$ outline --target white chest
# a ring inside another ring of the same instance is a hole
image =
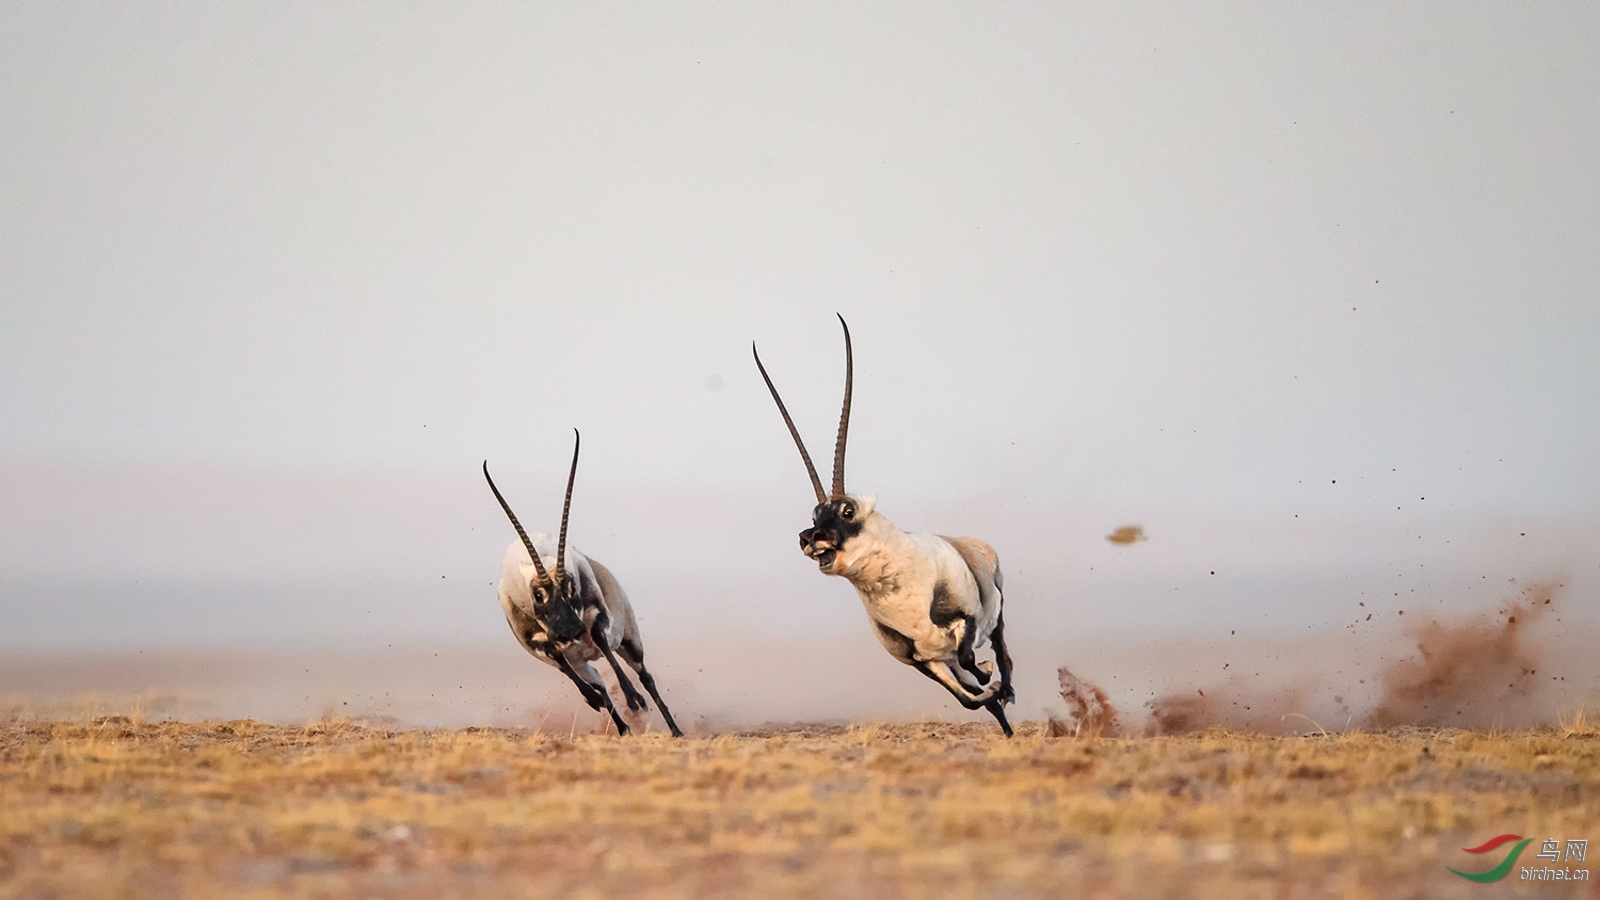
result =
[[[936,585],[940,583],[942,570],[937,555],[917,546],[915,553],[890,555],[886,553],[870,554],[851,579],[870,618],[880,625],[915,642],[920,653],[941,654],[950,650],[960,641],[954,628],[936,623],[930,613]]]

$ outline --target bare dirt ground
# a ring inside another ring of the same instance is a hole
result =
[[[627,738],[495,728],[407,730],[337,718],[288,727],[252,721],[151,723],[123,716],[0,723],[0,897],[611,897],[650,898],[813,897],[936,898],[997,897],[1284,898],[1598,896],[1594,884],[1472,883],[1448,872],[1446,865],[1478,872],[1488,864],[1460,850],[1506,832],[1539,839],[1600,839],[1600,730],[1579,715],[1557,727],[1507,732],[1406,728],[1332,735],[1264,736],[1213,730],[1177,735],[1051,737],[1043,723],[1023,723],[1009,742],[989,724],[922,724],[791,727],[672,739],[658,732]]]

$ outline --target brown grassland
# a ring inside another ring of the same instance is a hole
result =
[[[1593,885],[1471,884],[1444,869],[1488,867],[1459,850],[1506,831],[1539,838],[1600,838],[1600,730],[1579,717],[1558,727],[1514,732],[1412,729],[1277,738],[1217,731],[1152,737],[1051,737],[1045,725],[1025,722],[1008,742],[989,724],[813,726],[689,737],[550,734],[516,729],[407,730],[337,718],[288,727],[257,722],[152,722],[113,716],[73,721],[11,721],[0,725],[0,894],[6,898],[234,897],[909,897],[1415,897],[1598,896]]]

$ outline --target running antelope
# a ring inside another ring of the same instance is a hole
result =
[[[853,375],[853,357],[848,326],[840,315],[844,331],[846,362],[844,397],[835,446],[831,492],[826,494],[802,439],[752,343],[756,364],[804,461],[816,498],[811,527],[799,533],[801,551],[816,562],[822,574],[846,577],[857,590],[878,639],[891,655],[942,685],[967,709],[988,709],[1008,737],[1013,733],[1002,707],[1015,700],[1011,684],[1012,665],[1004,640],[1002,577],[994,549],[978,539],[904,532],[876,509],[874,497],[846,493],[844,471]],[[993,660],[977,661],[976,652],[987,644],[993,646]]]
[[[614,705],[603,678],[590,664],[604,655],[632,712],[649,709],[617,660],[619,655],[634,669],[675,738],[682,735],[644,663],[644,652],[636,619],[625,592],[607,567],[567,544],[567,528],[580,439],[575,430],[574,453],[565,496],[559,538],[553,542],[547,534],[528,535],[490,477],[486,460],[483,467],[484,476],[519,537],[507,549],[499,582],[499,598],[507,621],[517,639],[533,656],[561,670],[576,686],[591,708],[608,712],[621,736],[631,731]]]

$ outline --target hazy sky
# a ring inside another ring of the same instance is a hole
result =
[[[356,633],[511,644],[488,586],[510,534],[476,470],[485,457],[529,526],[553,530],[574,426],[585,435],[573,537],[629,583],[649,633],[840,627],[873,648],[847,585],[819,577],[794,546],[812,501],[803,470],[749,357],[753,339],[825,468],[843,373],[836,311],[850,320],[858,365],[848,484],[908,529],[979,534],[998,546],[1018,613],[1037,630],[1222,626],[1232,617],[1344,627],[1359,601],[1422,587],[1434,606],[1493,607],[1510,578],[1566,578],[1588,598],[1600,581],[1600,164],[1600,4],[1532,4],[78,4],[6,2],[0,23],[0,645],[16,647],[316,639]],[[1152,538],[1120,549],[1102,535],[1135,522]]]

